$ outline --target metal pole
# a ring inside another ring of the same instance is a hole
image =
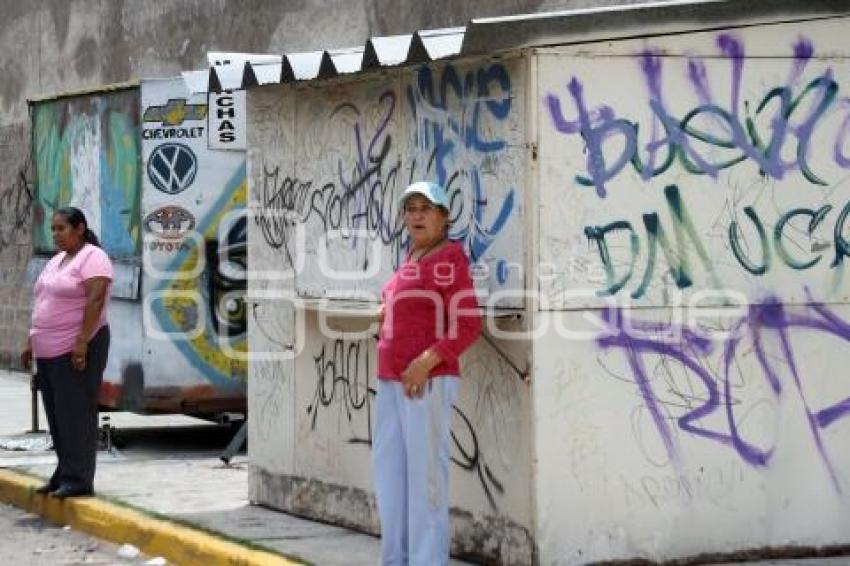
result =
[[[34,372],[31,376],[30,388],[31,386],[31,421],[32,427],[29,433],[40,433],[45,431],[39,429],[38,416],[38,390],[35,373]]]
[[[230,461],[237,452],[241,449],[247,438],[248,428],[247,414],[245,419],[236,433],[220,457],[220,458],[225,464],[229,465]]]

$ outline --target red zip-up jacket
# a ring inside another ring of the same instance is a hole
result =
[[[401,374],[413,359],[429,348],[444,360],[430,371],[429,377],[444,375],[460,375],[458,358],[479,336],[482,324],[469,267],[469,262],[460,243],[452,242],[419,261],[406,260],[383,288],[384,320],[380,330],[377,350],[379,379],[400,380]]]

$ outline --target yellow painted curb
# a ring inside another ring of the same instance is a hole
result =
[[[42,516],[54,523],[71,526],[76,529],[119,544],[132,544],[148,555],[163,557],[173,564],[192,566],[224,565],[231,566],[291,566],[303,564],[272,553],[252,549],[176,523],[150,517],[143,513],[122,507],[95,497],[71,498],[62,500],[35,493],[35,489],[44,481],[5,469],[0,469],[0,501],[11,504]]]

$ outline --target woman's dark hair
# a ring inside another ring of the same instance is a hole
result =
[[[84,241],[97,247],[100,247],[100,242],[96,235],[90,230],[84,213],[79,208],[67,206],[56,210],[55,214],[62,215],[65,219],[73,228],[77,228],[82,223],[85,227],[85,231],[83,235]]]

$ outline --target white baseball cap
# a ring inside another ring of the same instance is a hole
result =
[[[447,192],[441,185],[430,181],[419,181],[408,186],[403,192],[400,199],[400,203],[403,207],[406,201],[411,195],[420,194],[427,198],[432,204],[443,207],[447,210],[449,209],[449,204]]]

